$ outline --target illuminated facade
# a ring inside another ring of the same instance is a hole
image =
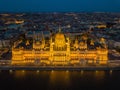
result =
[[[89,39],[88,37],[83,35],[80,39],[70,40],[70,38],[66,36],[59,30],[59,32],[49,38],[49,40],[45,40],[43,33],[41,36],[38,32],[37,35],[35,32],[33,35],[33,40],[31,43],[30,40],[27,40],[23,43],[22,41],[16,42],[15,42],[13,47],[12,48],[12,65],[24,65],[28,64],[33,65],[31,64],[38,65],[77,65],[94,64],[107,64],[108,56],[108,50],[106,45],[105,40],[104,38],[101,38],[99,42],[95,42],[93,39]]]

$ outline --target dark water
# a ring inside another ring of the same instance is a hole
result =
[[[12,90],[47,90],[70,90],[91,89],[102,89],[100,90],[107,89],[111,89],[116,90],[116,88],[119,88],[119,90],[120,90],[120,75],[120,71],[111,71],[113,72],[107,71],[24,71],[20,70],[22,71],[1,71],[0,74],[0,90],[7,90],[5,89]]]

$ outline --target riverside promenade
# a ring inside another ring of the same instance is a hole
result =
[[[68,70],[72,71],[77,70],[77,71],[82,70],[120,70],[120,66],[0,66],[0,70]]]
[[[62,66],[55,66],[41,65],[22,65],[24,66],[20,65],[13,65],[15,66],[11,65],[11,64],[10,60],[6,61],[4,61],[4,60],[0,62],[1,63],[0,66],[0,70],[72,70],[70,71],[74,70],[72,71],[76,70],[80,71],[78,70],[120,70],[120,60],[113,60],[109,61],[107,65],[87,65],[89,64],[83,65],[76,65]]]

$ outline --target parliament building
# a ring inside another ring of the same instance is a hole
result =
[[[71,40],[69,36],[67,36],[63,33],[62,32],[60,28],[59,31],[53,35],[51,35],[49,39],[46,40],[43,33],[41,34],[33,32],[33,36],[32,40],[28,40],[30,39],[24,41],[22,40],[16,41],[12,47],[12,65],[56,65],[54,66],[61,65],[84,65],[89,64],[100,65],[107,64],[108,60],[108,51],[105,39],[103,38],[99,38],[99,40],[97,41],[94,40],[94,38],[89,38],[89,36],[85,35],[81,35],[81,37],[79,38],[74,39],[76,40]]]

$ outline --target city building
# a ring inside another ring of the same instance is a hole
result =
[[[6,47],[10,47],[10,40],[2,39],[0,39],[0,48]]]
[[[73,41],[70,40],[69,36],[65,36],[62,32],[60,27],[59,30],[59,31],[53,35],[50,36],[49,40],[47,40],[44,38],[44,34],[36,33],[34,32],[33,36],[33,40],[19,41],[15,42],[12,48],[12,65],[49,65],[79,65],[94,64],[96,65],[107,64],[108,60],[108,51],[106,43],[104,38],[101,38],[97,41],[93,41],[95,40],[90,38],[86,35],[82,35],[80,39],[77,38]]]

